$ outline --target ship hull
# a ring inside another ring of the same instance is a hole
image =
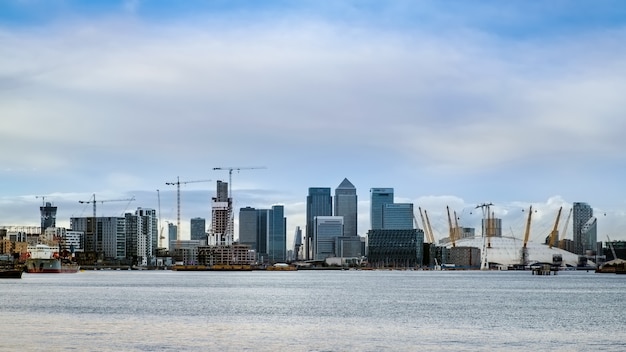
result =
[[[26,273],[75,273],[79,271],[79,266],[75,264],[62,263],[60,259],[28,259],[26,262]]]

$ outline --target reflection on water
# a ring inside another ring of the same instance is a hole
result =
[[[18,350],[165,351],[220,350],[247,351],[406,351],[410,350],[451,351],[501,350],[512,351],[545,350],[581,351],[591,350],[626,351],[626,340],[621,332],[626,323],[626,304],[622,298],[626,284],[626,276],[580,272],[562,272],[555,276],[538,277],[526,272],[341,271],[253,272],[98,271],[51,275],[25,274],[22,280],[1,280],[0,350]]]

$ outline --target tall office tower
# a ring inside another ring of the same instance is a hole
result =
[[[383,212],[382,229],[395,229],[399,230],[414,229],[413,207],[413,203],[387,203],[383,205]]]
[[[587,239],[583,237],[583,229],[589,220],[593,218],[593,210],[589,204],[582,202],[573,202],[573,239],[576,252],[575,253],[579,255],[583,255],[585,254]],[[595,243],[593,248],[595,250]]]
[[[344,236],[357,236],[357,194],[356,189],[352,183],[346,178],[340,184],[335,190],[334,203],[334,216],[343,216],[344,220]]]
[[[295,230],[294,239],[294,260],[297,261],[301,259],[300,255],[300,251],[302,246],[302,231],[300,227],[301,226],[297,226]]]
[[[218,245],[230,245],[233,243],[232,200],[228,195],[228,183],[217,180],[217,186],[216,197],[212,197],[212,217],[211,238],[209,242]]]
[[[306,220],[307,222],[306,227],[305,255],[305,259],[312,259],[312,249],[314,238],[314,218],[317,216],[332,216],[332,200],[330,188],[318,187],[309,188],[307,199],[307,216]]]
[[[176,225],[172,223],[168,223],[168,244],[175,243],[177,240],[177,227]],[[169,250],[171,250],[175,249],[171,247],[171,244]]]
[[[322,260],[335,255],[336,251],[335,245],[338,238],[343,236],[343,217],[337,216],[316,216],[314,219],[314,225],[313,260]]]
[[[239,215],[239,232],[238,242],[244,245],[248,245],[258,253],[258,244],[257,240],[258,234],[258,217],[258,213],[256,209],[251,207],[246,207],[244,208],[240,208]]]
[[[384,204],[393,204],[394,200],[394,192],[393,188],[370,188],[371,198],[370,213],[371,229],[374,230],[379,229],[383,229],[383,208]]]
[[[207,240],[206,229],[206,222],[205,218],[197,217],[190,219],[190,240],[196,240],[205,241]]]
[[[258,249],[257,254],[259,261],[264,263],[268,261],[269,229],[270,209],[257,209],[257,243]]]
[[[269,261],[274,263],[279,262],[285,262],[287,254],[286,250],[286,219],[284,216],[284,205],[275,205],[270,209],[268,221],[268,234],[267,238],[268,248],[268,257]]]
[[[50,202],[46,202],[44,206],[40,207],[41,221],[41,232],[43,233],[47,228],[52,227],[56,227],[56,221],[57,207],[52,205]]]

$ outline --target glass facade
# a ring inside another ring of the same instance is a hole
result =
[[[257,209],[250,207],[240,208],[239,217],[239,235],[238,239],[240,244],[248,245],[258,253],[258,249],[257,234],[258,229],[257,224]]]
[[[352,183],[351,183],[346,177],[335,190],[334,203],[334,216],[342,216],[344,219],[344,236],[357,236],[357,196],[356,189]]]
[[[336,250],[335,246],[337,238],[342,237],[343,231],[343,217],[335,216],[317,216],[314,220],[314,229],[313,258],[315,260],[323,260],[329,257],[335,256]]]
[[[393,188],[373,188],[370,190],[371,196],[371,203],[370,214],[371,228],[372,230],[379,229],[383,229],[383,204],[390,204],[394,202],[394,192]]]
[[[370,265],[374,267],[418,267],[422,265],[423,257],[423,248],[424,234],[421,229],[389,230],[387,229],[377,229],[368,231],[368,260]]]
[[[313,187],[309,189],[307,199],[307,216],[306,220],[307,222],[305,232],[305,259],[312,259],[312,248],[314,240],[314,220],[316,216],[332,216],[332,204],[331,189],[324,187]]]
[[[391,204],[383,204],[383,229],[414,229],[413,208],[413,203],[393,203]]]
[[[284,216],[284,206],[280,205],[273,205],[269,213],[268,234],[268,257],[269,261],[274,263],[279,262],[284,262],[286,259],[286,219]]]
[[[203,218],[198,217],[190,219],[190,240],[196,240],[205,241],[207,240],[206,229],[206,220]]]
[[[579,255],[585,255],[585,245],[588,241],[583,238],[583,228],[587,223],[593,216],[593,210],[589,204],[581,202],[573,202],[573,236],[574,246],[576,251],[575,253]]]

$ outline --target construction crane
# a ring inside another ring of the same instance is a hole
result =
[[[560,218],[562,210],[561,206],[558,211],[555,223],[552,231],[551,232],[549,239],[549,248],[553,247],[558,237],[558,225]]]
[[[158,204],[158,217],[159,237],[159,248],[163,248],[163,243],[162,243],[165,238],[163,234],[163,228],[161,225],[161,209],[160,194],[160,190],[158,189],[155,191],[157,192]]]
[[[232,193],[232,174],[235,170],[238,172],[242,170],[263,169],[267,168],[263,166],[256,166],[254,167],[214,167],[213,170],[228,170],[229,177],[228,188],[228,199],[229,197],[234,204]],[[228,235],[232,236],[230,240],[234,240],[234,213],[233,209],[234,205],[232,203],[228,209],[229,215],[228,213],[229,220],[227,232],[228,230]]]
[[[560,234],[558,242],[559,242],[559,248],[563,249],[561,245],[566,235],[567,230],[570,220],[573,210],[573,208],[570,208],[568,215],[564,224],[562,232]]]
[[[128,201],[129,203],[135,200],[135,198],[133,195],[131,198],[123,199],[114,199],[100,200],[96,200],[96,197],[95,192],[90,199],[91,200],[85,201],[79,201],[80,204],[93,204],[93,216],[92,231],[94,235],[94,238],[97,239],[96,213],[96,205],[98,202],[102,203],[109,202]],[[126,209],[129,206],[127,205]],[[96,243],[97,241],[93,242]]]
[[[228,170],[229,174],[229,185],[228,183],[229,188],[229,192],[228,196],[232,199],[232,174],[235,169],[238,173],[240,170],[261,169],[265,169],[267,168],[263,166],[259,166],[257,167],[214,167],[213,170]]]
[[[180,181],[179,177],[177,175],[177,181],[175,182],[167,182],[164,184],[169,185],[176,185],[177,187],[177,222],[176,235],[177,247],[179,247],[180,241],[180,213],[181,215],[180,206],[180,185],[182,184],[197,183],[205,182],[209,182],[212,180],[202,180],[184,181]]]
[[[48,196],[34,196],[38,199],[38,198],[42,198],[42,206],[45,206],[45,198]]]

